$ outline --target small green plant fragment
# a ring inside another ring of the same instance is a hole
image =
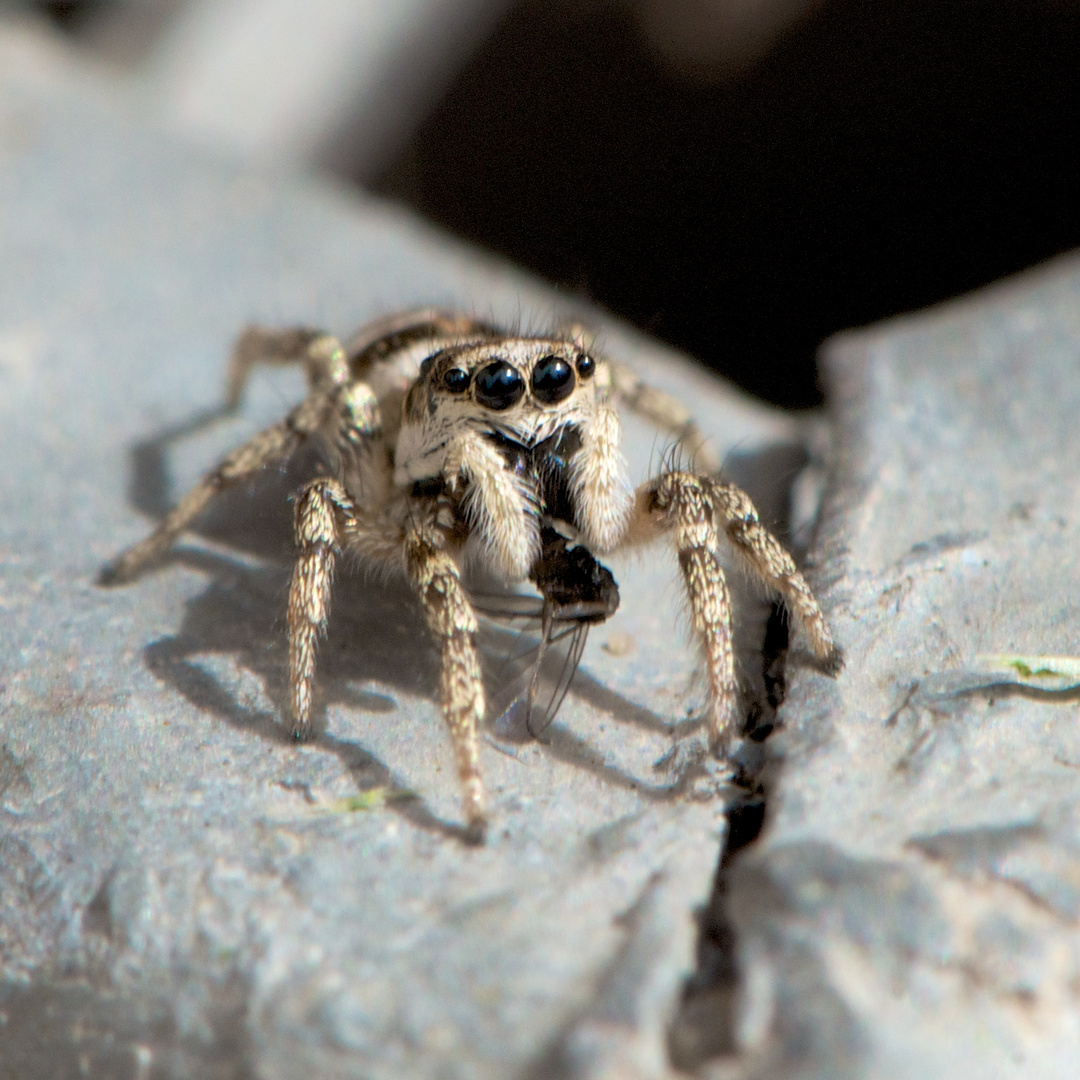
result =
[[[976,660],[995,668],[1012,668],[1023,678],[1031,679],[1046,678],[1065,678],[1080,679],[1080,657],[1037,655],[988,654],[978,656]]]
[[[380,787],[374,787],[356,795],[334,800],[325,807],[326,812],[339,814],[352,813],[380,808],[386,803],[389,791],[384,785]]]
[[[408,800],[416,797],[413,792],[383,785],[371,788],[359,794],[329,801],[315,808],[315,813],[340,815],[372,810],[381,808],[389,802],[398,802]]]
[[[278,820],[277,824],[285,826],[306,820],[345,816],[379,809],[390,803],[406,802],[418,798],[415,792],[407,789],[397,788],[387,785],[380,785],[345,798],[329,799],[317,793],[312,802],[297,814]]]
[[[1045,676],[1053,673],[1048,669],[1044,668],[1034,671],[1022,661],[1018,660],[1012,662],[1011,666],[1020,674],[1025,677]]]

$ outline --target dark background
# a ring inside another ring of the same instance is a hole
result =
[[[787,406],[813,406],[822,398],[813,355],[822,339],[840,329],[933,304],[1080,244],[1080,5],[1066,0],[827,0],[781,37],[766,56],[740,74],[705,79],[666,63],[649,47],[628,4],[524,0],[472,60],[379,185],[460,234],[493,248],[694,354],[760,396]]]
[[[647,10],[678,11],[676,0],[521,0],[473,56],[375,186],[470,240],[497,251],[697,356],[759,396],[791,408],[816,405],[822,394],[814,359],[818,344],[832,332],[945,300],[1080,244],[1080,0],[818,0],[756,57],[737,64],[683,62],[642,30]],[[64,0],[37,4],[75,36],[117,0]],[[184,0],[152,0],[166,14]],[[347,162],[347,146],[332,156]]]

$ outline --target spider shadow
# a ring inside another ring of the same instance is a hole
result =
[[[210,584],[188,602],[179,632],[148,644],[142,654],[149,670],[200,709],[238,729],[279,745],[295,744],[290,728],[277,711],[243,700],[197,660],[207,654],[230,656],[239,667],[255,675],[272,704],[288,702],[288,654],[284,615],[290,574],[286,566],[251,567],[205,552],[179,548],[172,560],[210,575]],[[398,707],[392,697],[360,689],[357,684],[369,678],[430,697],[436,689],[430,665],[418,656],[417,642],[426,639],[422,621],[397,590],[364,590],[355,578],[345,577],[337,591],[338,611],[321,651],[313,746],[336,755],[361,793],[380,787],[387,791],[386,805],[419,828],[464,840],[465,829],[439,818],[384,762],[355,741],[332,734],[326,728],[327,706],[339,704],[369,712],[392,713]]]
[[[290,728],[277,712],[243,703],[194,658],[207,654],[231,656],[239,667],[254,674],[274,706],[288,702],[288,663],[285,615],[294,548],[290,506],[295,490],[325,467],[320,446],[306,443],[287,461],[260,471],[247,482],[219,494],[193,524],[192,533],[227,546],[236,556],[179,545],[164,556],[154,570],[181,563],[209,576],[208,587],[188,601],[180,631],[147,645],[143,655],[148,669],[200,709],[240,730],[281,745],[294,744]],[[436,816],[382,761],[358,744],[326,731],[326,708],[333,703],[385,714],[394,711],[397,703],[386,696],[357,689],[356,683],[371,678],[429,697],[435,695],[434,654],[419,612],[404,586],[377,589],[344,572],[336,587],[330,632],[320,651],[314,746],[337,755],[361,793],[378,787],[388,790],[387,805],[419,828],[464,840],[465,830]],[[213,407],[137,443],[130,451],[129,500],[135,508],[158,519],[173,505],[168,449],[175,441],[195,435],[230,414]]]
[[[143,656],[149,670],[196,706],[232,726],[278,744],[293,743],[289,727],[277,713],[242,702],[194,657],[207,654],[227,655],[256,677],[274,706],[288,702],[288,655],[285,614],[294,548],[290,507],[293,492],[325,466],[319,446],[303,446],[287,463],[262,470],[248,482],[219,494],[191,527],[194,534],[226,545],[235,556],[181,544],[165,555],[155,569],[178,563],[197,569],[211,578],[205,590],[188,601],[180,631],[147,645]],[[392,698],[359,689],[357,684],[372,680],[429,700],[438,700],[439,657],[413,593],[404,581],[376,582],[344,565],[336,581],[328,635],[320,647],[313,745],[337,755],[362,793],[378,786],[388,789],[387,805],[419,828],[463,840],[468,839],[465,829],[441,819],[380,760],[359,744],[326,731],[327,708],[332,705],[390,714],[398,707]],[[129,498],[136,509],[158,518],[172,505],[167,449],[178,439],[193,435],[226,414],[211,408],[132,447]],[[611,765],[589,742],[555,723],[540,744],[554,758],[652,800],[675,799],[683,784],[653,785]],[[675,736],[684,728],[628,700],[579,671],[572,690],[621,722]],[[509,631],[488,629],[483,637],[506,635]]]

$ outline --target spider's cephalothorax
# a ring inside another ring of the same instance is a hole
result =
[[[301,739],[311,731],[317,641],[326,630],[335,562],[342,552],[407,576],[441,649],[441,698],[462,783],[469,836],[481,838],[486,820],[478,756],[478,729],[486,707],[476,646],[477,617],[461,577],[467,563],[510,584],[531,580],[543,599],[545,616],[585,623],[606,619],[619,605],[615,580],[593,555],[666,538],[677,551],[695,635],[701,645],[709,693],[707,723],[713,749],[723,754],[738,729],[729,596],[718,553],[722,535],[752,572],[783,596],[816,655],[834,671],[841,660],[818,605],[787,552],[763,526],[747,494],[707,472],[670,469],[632,490],[619,450],[620,430],[615,404],[619,401],[663,426],[704,459],[701,435],[680,405],[589,350],[580,335],[556,337],[509,336],[463,315],[427,310],[398,316],[366,327],[346,346],[319,331],[247,329],[238,341],[230,365],[226,404],[235,407],[252,363],[302,361],[311,392],[287,417],[233,452],[172,510],[153,533],[104,570],[103,581],[126,581],[170,544],[217,492],[286,457],[304,440],[320,440],[331,472],[307,483],[296,496],[295,527],[298,555],[288,602],[290,684],[294,732]]]

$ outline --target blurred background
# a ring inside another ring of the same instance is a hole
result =
[[[163,120],[195,137],[285,169],[331,171],[348,182],[403,202],[454,233],[526,266],[570,293],[587,298],[692,354],[762,398],[787,407],[811,407],[822,400],[814,350],[829,333],[944,300],[1080,244],[1080,3],[1072,0],[56,0],[5,0],[0,10],[121,73]]]

